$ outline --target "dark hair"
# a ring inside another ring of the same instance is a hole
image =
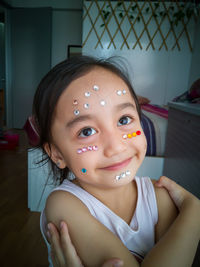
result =
[[[33,108],[33,114],[38,132],[40,138],[38,146],[43,149],[43,160],[49,161],[49,157],[45,152],[43,147],[45,143],[49,144],[49,148],[52,142],[51,127],[53,120],[54,112],[57,102],[64,90],[68,87],[71,82],[87,73],[95,67],[101,67],[108,70],[112,72],[121,78],[127,85],[135,101],[136,107],[140,118],[141,117],[141,113],[139,104],[136,95],[130,82],[127,75],[122,71],[121,66],[116,66],[117,62],[112,62],[112,59],[98,59],[93,57],[85,56],[81,56],[77,57],[73,57],[58,64],[49,71],[41,81],[37,89],[34,97]],[[69,168],[60,169],[50,160],[52,169],[54,176],[54,180],[61,183],[68,176],[69,172]]]

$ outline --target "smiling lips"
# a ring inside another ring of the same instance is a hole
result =
[[[126,160],[116,164],[103,168],[101,169],[110,171],[119,170],[127,166],[130,162],[132,158],[130,158]]]

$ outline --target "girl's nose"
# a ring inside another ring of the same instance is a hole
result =
[[[110,158],[125,151],[126,147],[126,145],[121,135],[113,134],[108,134],[110,135],[106,135],[103,146],[104,146],[104,155],[109,158]]]

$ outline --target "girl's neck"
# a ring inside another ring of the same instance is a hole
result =
[[[134,180],[130,183],[120,187],[109,189],[95,188],[85,187],[86,186],[80,184],[79,180],[74,180],[74,183],[82,188],[92,195],[100,201],[116,214],[124,220],[129,224],[133,216],[136,207],[137,201],[137,188],[135,180]]]

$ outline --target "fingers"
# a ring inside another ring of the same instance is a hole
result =
[[[102,266],[103,267],[122,267],[123,265],[123,261],[119,259],[115,258],[111,259],[105,262]]]
[[[173,185],[174,182],[175,184],[175,182],[165,176],[161,176],[158,181],[155,182],[156,186],[161,187],[167,187],[169,190],[172,189]]]
[[[52,260],[54,264],[54,266],[58,267],[63,266],[65,266],[65,261],[62,250],[60,242],[60,238],[59,233],[57,229],[54,225],[55,224],[49,223],[48,226],[49,234],[50,232],[49,236],[51,247],[51,254]]]
[[[75,248],[72,243],[70,237],[68,230],[67,225],[64,221],[60,223],[60,228],[59,233],[56,227],[51,223],[48,224],[49,233],[50,233],[49,237],[51,245],[53,266],[57,267],[84,267],[81,262],[81,261],[76,252]],[[114,258],[105,262],[102,266],[103,267],[122,267],[123,265],[123,261],[119,259],[115,258]],[[59,234],[60,231],[60,236]]]
[[[63,250],[63,255],[67,264],[67,266],[83,266],[80,259],[77,254],[75,248],[72,243],[70,237],[68,230],[67,225],[65,222],[61,222],[60,225],[60,235],[61,243]]]
[[[48,224],[48,228],[50,233],[51,253],[53,263],[55,267],[83,267],[83,266],[80,259],[77,254],[75,249],[71,241],[68,230],[67,225],[65,222],[61,222],[59,232],[57,229],[54,224],[50,223]]]
[[[185,199],[192,196],[192,194],[190,193],[182,187],[172,180],[164,176],[159,177],[161,178],[154,184],[158,187],[163,187],[167,189],[169,193],[169,194],[177,207],[180,209],[182,204]]]
[[[172,195],[175,193],[177,194],[178,193],[182,190],[184,189],[172,180],[168,178],[165,176],[161,176],[160,179],[154,184],[158,187],[163,187],[167,189],[171,196]]]

